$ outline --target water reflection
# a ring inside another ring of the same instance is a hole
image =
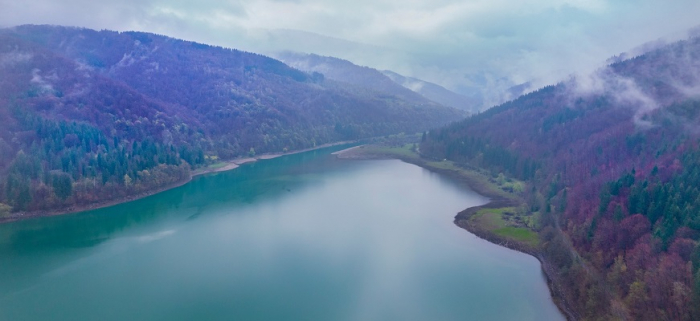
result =
[[[346,168],[332,162],[319,166],[313,166],[313,160],[320,158],[328,158],[330,152],[347,147],[340,146],[324,150],[292,155],[285,157],[246,164],[237,170],[195,178],[192,182],[181,187],[169,190],[151,197],[110,207],[76,214],[28,220],[9,224],[0,225],[3,240],[0,244],[0,253],[15,253],[19,255],[34,251],[50,251],[56,248],[77,248],[94,246],[109,239],[112,234],[123,231],[131,226],[143,224],[168,216],[175,218],[183,216],[193,219],[214,208],[239,204],[251,204],[259,200],[278,197],[279,195],[315,182],[312,172],[322,173],[333,168]]]
[[[535,259],[485,242],[452,225],[452,218],[458,210],[487,201],[449,180],[398,161],[337,161],[325,151],[298,155],[249,164],[234,171],[202,177],[182,187],[135,202],[81,214],[0,225],[0,273],[13,276],[0,281],[0,319],[131,320],[186,320],[197,319],[220,320],[395,320],[519,320],[562,319],[552,303]]]

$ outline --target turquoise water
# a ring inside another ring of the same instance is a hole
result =
[[[0,225],[0,320],[564,320],[551,299],[537,260],[533,257],[490,244],[453,225],[453,216],[464,208],[485,203],[487,199],[436,174],[396,160],[368,161],[336,160],[327,149],[247,164],[233,171],[199,177],[184,186],[137,201],[83,213],[28,220]]]

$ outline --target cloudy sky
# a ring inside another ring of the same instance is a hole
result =
[[[509,86],[529,81],[536,87],[552,83],[576,73],[584,73],[601,65],[607,58],[661,38],[672,40],[686,37],[689,30],[700,26],[700,1],[694,0],[359,0],[350,1],[330,0],[232,0],[228,1],[138,0],[0,0],[0,25],[41,24],[69,25],[100,29],[147,31],[190,40],[265,53],[285,49],[337,56],[364,65],[393,71],[435,82],[464,93],[483,90],[488,101],[502,99],[502,92]]]

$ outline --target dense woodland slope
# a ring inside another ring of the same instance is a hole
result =
[[[292,52],[281,52],[276,54],[276,58],[297,69],[311,73],[319,73],[330,79],[368,90],[373,90],[391,93],[413,101],[433,101],[443,105],[471,112],[476,108],[480,103],[435,84],[413,78],[406,77],[390,71],[381,71],[368,67],[358,66],[349,61],[338,58]]]
[[[184,41],[147,33],[106,31],[48,26],[22,26],[0,30],[0,176],[0,217],[10,211],[27,211],[65,208],[128,196],[168,186],[188,179],[192,169],[220,159],[305,148],[331,142],[405,132],[415,132],[446,123],[462,116],[462,112],[425,100],[412,101],[394,93],[351,87],[294,69],[279,61],[260,55]]]
[[[539,215],[545,260],[557,267],[557,278],[564,285],[566,300],[583,320],[700,320],[700,150],[697,145],[700,134],[700,39],[694,38],[667,46],[640,56],[611,65],[588,77],[580,77],[527,95],[450,126],[428,133],[419,148],[424,155],[490,169],[495,175],[501,172],[530,182],[532,189],[527,192],[531,210]]]

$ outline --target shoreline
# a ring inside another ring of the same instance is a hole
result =
[[[194,171],[191,173],[192,178],[203,175],[227,171],[235,169],[245,164],[255,162],[261,160],[265,160],[277,158],[283,156],[291,155],[335,146],[354,143],[357,141],[340,141],[342,142],[329,143],[323,144],[315,147],[280,153],[274,153],[262,154],[258,156],[248,157],[241,157],[226,161],[224,161],[225,165],[221,167],[213,168],[201,168]],[[338,153],[335,152],[331,154]],[[350,149],[355,147],[351,147]]]
[[[358,145],[360,146],[356,146],[345,149],[331,153],[331,155],[341,155],[350,151],[363,147],[365,145]]]
[[[475,179],[455,170],[431,166],[428,161],[422,158],[411,157],[388,153],[380,153],[374,154],[360,151],[366,144],[333,153],[338,159],[353,160],[397,159],[407,163],[412,164],[455,180],[477,193],[490,199],[488,203],[467,208],[457,213],[454,218],[454,224],[480,238],[494,244],[532,256],[540,262],[541,270],[549,288],[552,300],[565,318],[570,321],[579,319],[569,306],[562,294],[561,287],[548,263],[539,249],[514,241],[510,241],[471,223],[469,219],[481,209],[495,209],[520,205],[519,199],[506,197],[503,193],[494,189]]]
[[[232,170],[237,168],[244,164],[255,162],[259,160],[265,160],[277,158],[283,156],[301,153],[331,147],[346,144],[356,143],[354,141],[344,141],[340,142],[330,143],[320,145],[315,147],[281,153],[276,153],[264,154],[254,157],[241,157],[226,161],[224,166],[213,168],[200,168],[191,172],[189,178],[183,180],[175,183],[152,190],[124,197],[83,205],[77,205],[55,210],[46,210],[27,212],[18,212],[10,214],[9,216],[0,218],[0,224],[2,224],[31,219],[45,217],[73,214],[104,208],[145,198],[172,189],[182,186],[190,182],[196,177],[203,175],[217,173]]]
[[[157,189],[123,197],[85,205],[77,205],[62,209],[56,210],[51,210],[27,212],[20,212],[14,213],[7,217],[0,218],[0,224],[32,219],[36,218],[75,214],[79,213],[117,205],[122,203],[126,203],[151,196],[168,190],[182,186],[190,182],[194,176],[191,174],[189,178]]]

